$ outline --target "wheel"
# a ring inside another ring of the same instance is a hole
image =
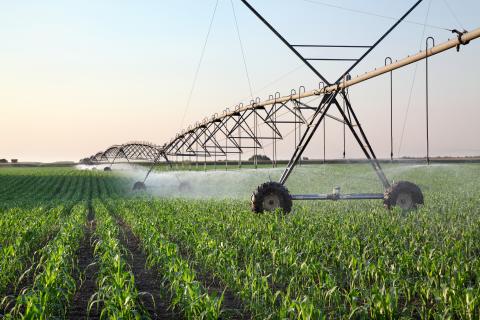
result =
[[[104,171],[112,171],[111,167],[104,167]]]
[[[405,211],[416,209],[418,205],[423,204],[424,200],[423,194],[420,188],[416,184],[406,181],[399,181],[386,190],[384,196],[384,203],[385,207],[389,209],[394,206],[398,206]]]
[[[179,191],[184,192],[188,192],[192,190],[192,188],[190,184],[191,183],[185,182],[187,181],[182,181],[179,185],[178,187]]]
[[[253,212],[260,213],[266,211],[274,211],[277,209],[282,209],[285,213],[289,213],[291,211],[292,203],[292,199],[290,194],[287,188],[281,184],[277,182],[266,182],[257,187],[257,188],[253,193],[251,199],[251,207]]]
[[[144,183],[140,181],[138,181],[134,183],[133,188],[134,191],[139,190],[146,190],[146,187]]]

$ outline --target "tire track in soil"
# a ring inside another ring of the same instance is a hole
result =
[[[74,296],[68,313],[67,319],[99,319],[101,308],[93,307],[88,314],[88,304],[91,297],[97,290],[96,279],[98,272],[98,268],[94,258],[94,247],[92,246],[91,239],[93,233],[96,227],[94,210],[90,202],[88,208],[87,223],[85,228],[83,241],[78,251],[78,266],[79,274],[77,274],[78,279],[82,275],[85,277],[82,282],[79,282],[79,289]]]
[[[128,225],[122,220],[114,215],[115,219],[121,230],[121,235],[120,239],[121,243],[130,253],[125,257],[127,262],[130,266],[135,280],[135,285],[139,292],[149,293],[148,294],[140,296],[140,301],[152,319],[180,319],[184,318],[180,314],[168,309],[168,304],[166,304],[162,294],[160,281],[154,270],[146,268],[147,257],[141,248],[141,244],[139,240],[133,233]],[[155,303],[155,305],[152,300],[152,295]]]

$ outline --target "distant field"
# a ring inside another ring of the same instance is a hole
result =
[[[388,179],[413,181],[422,187],[426,204],[414,212],[386,211],[380,201],[325,202],[297,202],[291,214],[272,213],[254,214],[249,210],[249,196],[255,186],[269,179],[276,180],[282,169],[254,169],[200,172],[188,171],[156,171],[147,182],[147,193],[132,193],[132,183],[145,175],[145,167],[129,170],[122,164],[108,172],[67,168],[0,168],[0,314],[8,319],[69,318],[166,319],[280,319],[363,318],[480,319],[480,164],[438,164],[430,166],[385,164]],[[333,187],[340,186],[343,192],[382,192],[382,188],[368,164],[324,164],[298,167],[286,185],[292,193],[330,192]],[[188,181],[191,187],[186,191],[178,191],[180,181]]]

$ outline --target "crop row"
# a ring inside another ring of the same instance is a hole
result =
[[[83,182],[89,178],[72,171],[62,171],[57,175],[39,175],[38,173],[34,175],[30,175],[25,172],[20,175],[12,175],[0,176],[0,181],[5,184],[0,195],[0,199],[3,204],[11,202],[10,207],[16,203],[23,207],[27,206],[31,203],[35,204],[39,202],[49,201],[54,199],[59,200],[73,200],[81,194],[83,187]]]
[[[152,218],[143,214],[139,214],[134,210],[130,210],[121,200],[114,203],[110,201],[110,206],[114,207],[115,212],[130,225],[133,231],[140,239],[143,249],[148,256],[147,262],[149,268],[155,268],[163,278],[162,283],[168,288],[171,298],[171,308],[180,310],[187,319],[218,319],[222,313],[222,308],[223,294],[218,296],[214,293],[209,293],[196,278],[196,274],[188,262],[182,256],[177,245],[165,239],[152,222]]]
[[[85,206],[82,202],[74,206],[69,217],[63,222],[57,235],[47,245],[37,252],[39,259],[35,264],[35,276],[32,285],[24,289],[17,297],[13,308],[6,318],[39,319],[61,318],[65,317],[69,303],[76,289],[76,281],[72,275],[77,263],[76,256],[80,241],[83,236],[83,227],[85,220]]]
[[[333,314],[345,317],[396,318],[402,316],[421,318],[429,318],[436,314],[467,319],[478,317],[480,289],[478,285],[480,265],[477,255],[480,249],[479,215],[470,215],[473,209],[462,215],[454,210],[447,213],[449,220],[443,215],[435,215],[423,210],[406,217],[396,213],[387,216],[383,210],[364,212],[339,211],[334,214],[314,214],[299,211],[295,216],[279,216],[271,213],[260,216],[236,210],[234,206],[213,202],[170,200],[154,201],[150,203],[139,201],[127,204],[137,219],[146,219],[166,238],[180,245],[191,253],[199,267],[208,270],[236,292],[255,317],[302,318],[319,318]]]
[[[97,277],[97,292],[93,295],[89,304],[89,311],[93,308],[101,308],[100,314],[100,318],[105,319],[138,319],[147,317],[142,307],[138,302],[139,293],[135,286],[134,276],[130,270],[124,258],[127,253],[124,247],[119,243],[119,228],[117,224],[106,208],[99,200],[95,200],[94,204],[96,220],[95,241],[95,245],[94,249],[96,262],[98,263],[99,271]]]
[[[0,293],[6,293],[7,286],[13,286],[12,281],[16,279],[21,280],[20,276],[28,267],[32,265],[31,257],[35,251],[41,247],[58,229],[58,225],[51,221],[56,221],[69,210],[62,205],[51,208],[38,207],[33,209],[24,209],[14,208],[2,213],[2,219],[0,219],[0,227],[1,231],[0,236]]]
[[[124,195],[130,188],[127,178],[100,172],[74,170],[63,168],[32,169],[20,168],[11,168],[9,169],[2,169],[0,176],[0,212],[14,207],[29,208],[44,205],[49,202],[72,201],[87,200],[91,198],[94,189],[102,196],[108,197],[119,195]]]

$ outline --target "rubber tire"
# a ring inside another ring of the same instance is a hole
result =
[[[387,209],[391,209],[392,207],[397,205],[397,200],[399,195],[403,193],[409,193],[412,199],[413,205],[411,208],[404,210],[412,210],[416,209],[418,205],[424,204],[424,197],[422,192],[420,188],[415,184],[411,182],[407,181],[399,181],[386,190],[384,194],[384,204]]]
[[[144,183],[140,181],[138,181],[134,183],[132,190],[136,191],[139,190],[146,190],[146,187]]]
[[[181,192],[189,192],[193,189],[192,188],[189,182],[183,181],[179,184],[178,189]]]
[[[263,207],[263,202],[266,196],[273,194],[277,194],[279,198],[280,202],[280,209],[282,209],[284,213],[290,213],[292,206],[292,199],[290,194],[287,188],[283,185],[277,182],[266,182],[257,187],[257,188],[253,193],[251,197],[251,207],[252,211],[257,213],[261,213],[265,211]]]

